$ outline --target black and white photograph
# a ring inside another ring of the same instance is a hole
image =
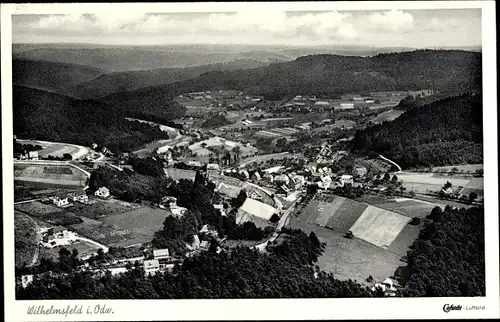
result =
[[[9,314],[12,321],[45,320],[205,319],[202,311],[219,319],[290,318],[378,317],[360,312],[363,306],[385,318],[433,317],[448,318],[499,317],[497,111],[494,3],[490,1],[413,2],[374,3],[291,3],[82,4],[2,5],[2,134],[5,291],[16,311]],[[376,309],[380,306],[403,313],[383,314]]]

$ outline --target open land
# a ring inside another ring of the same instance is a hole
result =
[[[29,164],[23,163],[21,164],[14,164],[14,179],[20,181],[26,181],[51,184],[73,186],[85,186],[87,176],[81,171],[69,165],[58,165],[36,164],[37,163]]]

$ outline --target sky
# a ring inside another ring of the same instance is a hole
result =
[[[277,10],[261,10],[249,8],[238,12],[210,13],[184,13],[156,14],[125,11],[94,14],[48,15],[12,15],[13,43],[85,43],[115,45],[211,44],[286,45],[304,46],[325,45],[358,45],[378,47],[402,47],[423,48],[481,46],[481,9],[402,10],[368,11],[344,11],[288,12]]]

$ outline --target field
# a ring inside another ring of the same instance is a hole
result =
[[[337,232],[325,227],[321,227],[304,219],[303,213],[296,217],[291,217],[288,227],[301,229],[308,234],[313,230],[321,241],[326,243],[325,251],[319,258],[317,264],[321,270],[333,273],[337,279],[344,280],[352,279],[365,284],[365,279],[371,275],[377,280],[381,280],[393,275],[396,269],[403,264],[400,260],[400,256],[356,238],[348,239],[344,237],[345,232]]]
[[[134,208],[134,206],[125,204],[121,202],[113,200],[111,201],[105,201],[97,200],[97,202],[92,204],[87,204],[75,203],[71,210],[79,215],[92,219],[98,220],[104,217],[122,213],[129,211]]]
[[[384,173],[390,171],[392,167],[392,165],[384,160],[379,158],[375,158],[377,159],[357,159],[356,162],[362,166],[366,167],[368,169],[372,168],[371,169],[374,173],[380,172]],[[399,179],[399,175],[398,173],[398,177]]]
[[[370,120],[373,124],[377,124],[381,123],[385,121],[392,121],[405,112],[402,110],[391,110],[382,113],[376,116],[372,119]]]
[[[105,217],[102,221],[107,224],[124,229],[130,230],[141,235],[149,236],[149,240],[151,240],[155,232],[163,228],[163,223],[167,217],[173,215],[170,211],[157,208],[143,207],[126,212]]]
[[[85,186],[87,177],[84,173],[77,169],[68,165],[58,165],[36,164],[21,164],[14,164],[14,180],[63,185],[72,186]]]
[[[282,137],[291,136],[299,132],[299,130],[294,128],[286,127],[284,128],[278,128],[266,130],[262,130],[255,133],[255,136],[266,138],[278,138]]]
[[[71,252],[75,248],[78,252],[78,257],[81,258],[85,257],[85,256],[97,254],[99,248],[93,244],[81,241],[73,243],[74,244],[68,245],[63,247],[67,249]],[[40,248],[40,258],[45,258],[58,261],[59,255],[60,247],[54,247],[56,248],[48,249],[44,248]]]
[[[459,173],[474,173],[478,170],[483,170],[485,165],[481,164],[469,164],[467,165],[459,165],[451,166],[433,167],[432,170],[434,172],[451,172],[453,168],[457,168]]]
[[[69,228],[73,230],[79,234],[88,238],[94,240],[107,246],[124,247],[138,244],[150,241],[151,240],[148,236],[136,233],[130,230],[124,229],[83,217],[83,222],[82,223],[69,226]]]
[[[396,199],[374,196],[368,196],[361,199],[376,204],[375,206],[345,198],[336,196],[324,196],[320,198],[311,200],[307,206],[295,216],[291,216],[288,227],[301,229],[307,233],[314,231],[322,242],[326,243],[325,253],[319,258],[318,263],[321,269],[332,272],[340,279],[355,279],[362,283],[370,275],[380,280],[393,275],[397,267],[405,265],[401,260],[417,237],[424,224],[424,220],[417,226],[410,225],[411,218],[416,216],[423,219],[437,203],[402,198]],[[350,239],[344,237],[348,229],[353,232],[354,238]]]
[[[377,204],[376,206],[391,211],[413,218],[413,217],[424,218],[429,215],[432,210],[435,206],[439,206],[439,204],[418,200],[408,199],[402,198],[400,199],[396,199],[395,198],[396,202],[384,203]]]
[[[15,192],[14,194],[15,202],[52,196],[58,193],[68,193],[75,190],[78,187],[74,187],[66,185],[60,185],[48,183],[44,183],[28,181],[21,181],[15,180],[14,183]]]
[[[83,156],[89,152],[88,148],[81,146],[74,145],[61,143],[54,143],[37,141],[25,140],[18,140],[24,144],[28,144],[39,145],[44,148],[38,152],[40,157],[46,159],[50,155],[54,157],[63,157],[64,154],[71,154],[73,159],[77,159]]]
[[[200,155],[209,155],[211,152],[207,148],[212,146],[223,147],[227,150],[230,151],[237,146],[240,148],[241,154],[239,154],[243,157],[253,155],[257,153],[258,149],[252,146],[247,146],[239,142],[229,140],[219,137],[211,137],[210,139],[195,143],[189,146],[190,150]]]
[[[14,209],[34,217],[38,219],[48,223],[52,225],[69,225],[78,223],[82,221],[79,217],[67,209],[62,209],[50,204],[46,204],[36,201],[34,202],[24,203],[15,205]]]
[[[15,256],[15,264],[19,266],[23,264],[23,263],[30,264],[36,253],[37,249],[37,223],[33,220],[27,215],[15,210],[14,215]]]
[[[341,119],[334,122],[334,124],[331,124],[312,129],[313,133],[317,132],[333,130],[342,128],[343,127],[347,129],[354,127],[357,124],[353,121]]]
[[[409,191],[413,191],[416,193],[439,192],[445,183],[448,181],[455,187],[461,186],[465,188],[462,194],[467,194],[473,191],[481,195],[484,193],[484,182],[483,178],[469,177],[454,175],[442,175],[430,173],[420,173],[404,172],[397,174],[398,179],[403,181],[403,186]]]
[[[378,207],[368,206],[367,208],[350,229],[355,237],[362,239],[370,243],[380,247],[389,247],[408,222],[412,219]]]

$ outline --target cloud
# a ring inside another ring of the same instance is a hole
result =
[[[44,17],[37,21],[32,22],[28,28],[35,30],[39,33],[48,32],[76,33],[113,34],[121,35],[128,34],[138,35],[142,33],[153,34],[167,33],[173,35],[199,34],[204,35],[223,35],[239,37],[266,37],[287,38],[299,36],[309,36],[322,39],[337,38],[351,39],[356,33],[352,25],[345,25],[344,21],[349,18],[351,14],[341,13],[336,11],[313,13],[294,14],[290,15],[283,11],[266,11],[252,9],[234,13],[213,13],[189,18],[180,15],[135,13],[131,12],[116,14],[112,12],[104,14],[54,16]]]
[[[396,32],[408,30],[412,28],[414,24],[414,19],[412,14],[398,10],[393,10],[380,13],[381,12],[376,12],[369,15],[368,20],[369,24],[380,30],[388,31],[392,32]]]

